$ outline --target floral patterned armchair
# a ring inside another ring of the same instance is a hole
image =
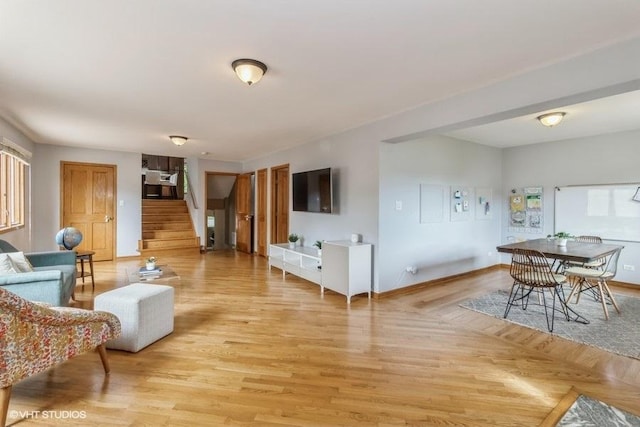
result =
[[[110,313],[63,307],[54,308],[41,304],[28,301],[0,287],[0,426],[5,426],[12,385],[27,377],[37,374],[73,357],[97,348],[106,374],[110,371],[104,342],[118,337],[121,332],[121,326],[117,317]]]

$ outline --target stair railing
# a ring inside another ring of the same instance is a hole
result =
[[[186,186],[186,191],[189,196],[190,196],[192,203],[194,209],[198,209],[198,205],[195,194],[191,185],[187,169],[185,167],[184,171],[184,175]]]

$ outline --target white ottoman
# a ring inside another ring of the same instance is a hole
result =
[[[106,343],[107,348],[136,352],[172,332],[174,325],[174,290],[171,286],[151,284],[136,283],[97,295],[94,301],[94,310],[105,311],[115,314],[120,320],[122,328],[122,333],[120,337]]]

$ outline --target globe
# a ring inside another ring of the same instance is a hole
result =
[[[60,230],[56,235],[55,240],[58,245],[63,247],[68,250],[71,250],[80,244],[83,238],[82,233],[77,229],[73,227],[67,227]]]

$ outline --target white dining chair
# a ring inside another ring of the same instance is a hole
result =
[[[618,259],[622,249],[617,249],[614,253],[610,255],[606,261],[606,266],[602,269],[577,266],[567,268],[564,272],[573,284],[572,289],[567,300],[569,303],[575,293],[577,304],[581,293],[587,291],[593,291],[594,298],[601,302],[606,319],[609,319],[607,304],[607,300],[612,304],[618,313],[620,313],[619,307],[615,299],[608,286],[607,281],[611,280],[615,277],[617,270]]]
[[[160,180],[160,184],[164,187],[169,187],[172,199],[176,199],[178,198],[177,193],[177,188],[178,174],[177,172],[171,175],[170,175],[168,179],[166,180]]]
[[[161,175],[160,171],[152,170],[147,170],[145,175],[145,179],[143,189],[143,198],[149,198],[150,196],[156,198],[162,198],[162,192]],[[150,187],[152,188],[152,193],[148,192]]]

